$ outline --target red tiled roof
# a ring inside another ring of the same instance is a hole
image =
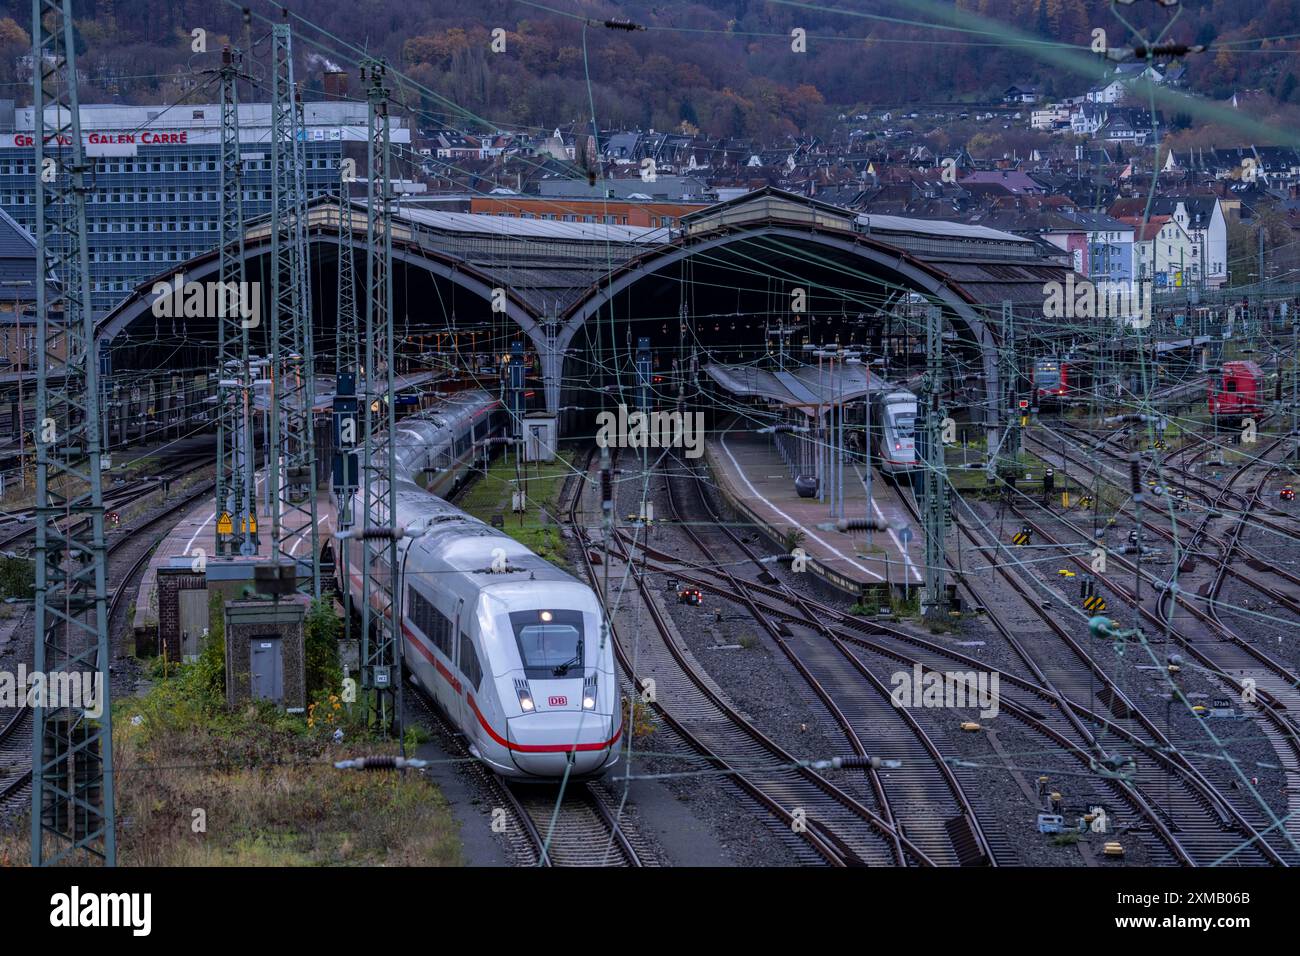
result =
[[[1141,217],[1119,217],[1120,222],[1134,226],[1135,230],[1135,242],[1149,241],[1157,236],[1162,228],[1170,221],[1171,217],[1167,215],[1163,216],[1152,216],[1144,226]]]

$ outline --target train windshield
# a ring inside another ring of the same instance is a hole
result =
[[[1053,362],[1041,362],[1037,364],[1035,372],[1036,376],[1036,384],[1040,386],[1057,385],[1060,381],[1060,373],[1059,366]]]
[[[530,678],[544,678],[563,677],[572,669],[582,670],[583,643],[583,617],[581,611],[565,610],[532,610],[509,613],[510,619],[526,675]]]

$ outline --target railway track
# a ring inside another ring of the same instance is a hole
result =
[[[1067,706],[1087,722],[1123,740],[1128,740],[1151,761],[1168,764],[1169,756],[1144,744],[1111,719],[1064,699],[1051,690],[1017,674],[990,668],[987,664],[896,627],[857,618],[834,607],[805,599],[810,606],[861,659],[873,668],[921,667],[923,673],[943,676],[957,667],[966,672],[982,671],[999,674],[1001,711],[1039,741],[1034,753],[1060,753],[1082,773],[1096,775],[1100,789],[1090,800],[1117,809],[1118,826],[1152,829],[1163,837],[1169,851],[1155,850],[1157,862],[1195,864],[1195,860],[1184,851],[1162,815],[1137,791],[1128,786],[1120,774],[1106,775],[1095,753],[1076,743],[1077,728],[1060,715]],[[655,569],[717,596],[727,598],[731,593],[729,585],[719,580],[712,568],[673,565],[673,556],[659,554]],[[765,613],[790,622],[803,622],[807,612],[792,605],[779,589],[756,584],[751,589],[763,597],[756,600]],[[1142,819],[1140,823],[1125,822],[1125,807]]]
[[[664,487],[673,519],[698,548],[706,564],[717,566],[733,587],[733,592],[811,689],[818,702],[840,728],[851,751],[859,757],[868,756],[863,739],[870,740],[872,755],[901,763],[886,775],[869,767],[866,772],[883,817],[912,838],[938,865],[994,865],[1014,855],[1003,833],[997,833],[995,850],[965,789],[936,745],[909,710],[894,706],[889,689],[830,629],[825,627],[796,591],[780,583],[797,607],[807,611],[806,623],[780,626],[758,608],[749,591],[749,582],[735,573],[685,515],[673,491],[673,474],[665,475]],[[756,553],[712,510],[698,472],[688,470],[695,496],[715,535],[722,535],[760,574],[767,571]]]
[[[620,813],[600,783],[574,780],[561,787],[541,784],[513,784],[504,780],[469,753],[462,736],[458,734],[421,687],[408,680],[410,707],[437,736],[444,750],[461,764],[491,807],[505,812],[506,824],[503,830],[511,855],[522,866],[638,867],[655,864],[654,856],[622,823]]]
[[[640,594],[659,639],[641,641],[631,651],[613,623],[616,601],[605,595],[616,655],[633,684],[641,688],[644,675],[654,674],[655,695],[650,705],[663,722],[686,744],[715,769],[760,804],[784,831],[797,837],[807,859],[836,866],[897,865],[896,848],[901,847],[912,864],[934,865],[927,854],[876,812],[822,774],[791,755],[737,711],[677,641],[638,562],[626,560],[623,571]],[[580,483],[570,498],[568,521],[579,541],[582,564],[595,591],[604,592],[591,560],[592,542],[579,515],[594,456],[594,447],[578,477]],[[621,559],[615,541],[609,541],[608,560]]]
[[[1256,515],[1254,510],[1262,501],[1263,487],[1274,470],[1283,466],[1279,461],[1251,493],[1238,492],[1230,486],[1240,477],[1235,476],[1228,485],[1207,478],[1201,480],[1211,485],[1214,493],[1181,485],[1202,501],[1199,521],[1178,502],[1170,509],[1163,495],[1156,510],[1149,510],[1150,517],[1159,517],[1159,523],[1142,518],[1140,532],[1144,537],[1148,532],[1169,542],[1179,552],[1180,573],[1189,573],[1200,559],[1218,560],[1212,553],[1202,550],[1202,545],[1209,545],[1242,557],[1242,564],[1219,560],[1224,575],[1230,575],[1300,617],[1300,576],[1241,540],[1247,514],[1251,522],[1300,546],[1300,533]],[[1032,437],[1042,450],[1038,454],[1068,475],[1070,465],[1089,467],[1075,454]],[[1209,531],[1211,520],[1219,517],[1236,517],[1240,519],[1230,540]],[[1129,481],[1129,474],[1103,465],[1103,470],[1117,480]],[[1128,459],[1119,452],[1088,446],[1126,463]],[[1287,439],[1278,439],[1260,455],[1259,463]],[[1225,506],[1229,497],[1251,505],[1230,510]],[[1159,483],[1166,495],[1170,485],[1179,485],[1180,481],[1167,482],[1163,477]],[[1178,537],[1168,525],[1172,526],[1186,537]],[[1129,513],[1133,510],[1126,505],[1121,513]],[[1270,578],[1277,579],[1280,585],[1268,583]],[[1204,447],[1198,455],[1210,450]]]
[[[1033,679],[1000,670],[1004,712],[1023,724],[1025,728],[1098,775],[1099,801],[1127,806],[1156,837],[1154,857],[1188,865],[1210,864],[1257,838],[1256,831],[1217,788],[1179,754],[1154,723],[1144,717],[1079,646],[1075,649],[1083,666],[1050,676],[1016,635],[990,610],[990,618],[1025,664]],[[873,663],[896,668],[899,663],[937,672],[959,668],[993,670],[986,665],[892,626],[863,621],[811,599],[791,600],[785,589],[764,584],[746,583],[763,613],[793,622],[822,621],[860,655],[874,656]],[[726,598],[734,595],[734,584],[713,565],[684,565],[680,558],[641,545],[644,556],[655,558],[657,569]],[[1237,856],[1233,862],[1285,862],[1266,847]],[[1115,716],[1108,719],[1082,703],[1099,690],[1103,707],[1109,702]],[[1107,768],[1132,765],[1132,780]],[[1039,603],[1026,593],[1027,601],[1041,614]],[[1042,617],[1050,625],[1060,626],[1049,614]],[[1069,685],[1058,689],[1052,676]],[[1073,640],[1067,630],[1060,629],[1059,636]],[[1103,749],[1096,734],[1102,734],[1106,745]]]
[[[107,586],[110,591],[106,617],[111,634],[116,633],[113,622],[125,619],[125,599],[131,584],[139,575],[153,550],[165,537],[166,533],[150,536],[149,532],[213,491],[213,486],[204,486],[177,500],[162,511],[136,526],[119,529],[108,543],[106,553],[109,562]],[[20,707],[0,730],[0,766],[11,767],[9,775],[0,779],[0,816],[10,813],[30,798],[33,712],[31,708]],[[13,773],[14,767],[25,768]]]
[[[163,480],[178,481],[211,466],[211,457],[205,457],[200,461],[195,462],[187,460],[175,465],[158,476],[147,479],[136,479],[118,487],[107,490],[104,495],[104,506],[107,512],[122,508],[160,490]],[[11,549],[13,545],[35,534],[35,508],[31,507],[10,513],[14,518],[0,523],[0,534],[9,531],[4,537],[0,537],[0,550]]]
[[[1231,562],[1231,549],[1225,547],[1215,561],[1211,579],[1199,595],[1177,584],[1177,576],[1163,582],[1142,564],[1140,553],[1134,562],[1111,551],[1109,560],[1120,568],[1100,575],[1073,552],[1067,559],[1096,579],[1097,583],[1129,604],[1154,631],[1180,646],[1197,665],[1229,688],[1272,745],[1285,772],[1300,775],[1300,732],[1295,715],[1300,712],[1300,680],[1288,667],[1222,623],[1213,606],[1214,582],[1221,582]],[[1290,865],[1300,862],[1300,828],[1294,824],[1300,808],[1300,796],[1288,792],[1285,830],[1279,834],[1279,823],[1260,801],[1240,809],[1265,836],[1256,845],[1260,848],[1277,844],[1272,853]],[[1078,546],[1081,542],[1093,543],[1093,536],[1064,515],[1048,515],[1078,539],[1067,543],[1021,509],[1023,505],[1012,505],[1013,512],[1046,544]],[[1216,508],[1244,475],[1260,464],[1252,460],[1235,471],[1197,525],[1192,537],[1207,540],[1209,524],[1225,515]],[[1248,509],[1239,513],[1237,534],[1251,514]],[[1134,575],[1132,587],[1119,581],[1121,571]],[[1262,460],[1284,441],[1280,439],[1263,452]],[[1151,585],[1147,597],[1140,592],[1143,581]],[[1029,506],[1046,509],[1036,501],[1026,498]],[[1178,621],[1178,610],[1187,612]],[[1193,554],[1199,542],[1191,542]],[[1197,605],[1206,599],[1206,609]]]
[[[1215,443],[1206,435],[1193,435],[1179,448],[1160,462],[1165,485],[1178,488],[1208,504],[1220,498],[1225,484],[1215,477],[1195,470],[1196,462],[1211,452],[1223,453],[1228,447]],[[1122,463],[1125,470],[1120,474],[1112,467],[1103,470],[1127,481],[1127,463],[1131,452],[1114,447],[1118,441],[1130,436],[1128,429],[1122,428],[1103,436],[1097,436],[1065,422],[1055,422],[1049,431],[1058,431],[1061,439],[1068,439],[1071,444]],[[1280,534],[1300,541],[1300,529],[1261,516],[1261,512],[1294,524],[1298,519],[1294,513],[1260,501],[1254,508],[1256,520]],[[1055,447],[1041,438],[1031,429],[1025,432],[1030,441],[1080,465],[1086,464],[1075,455],[1066,453],[1063,446]],[[1221,502],[1225,507],[1231,498],[1244,505],[1247,497],[1246,493],[1230,490]],[[1271,414],[1262,417],[1258,423],[1261,427],[1272,418]]]
[[[991,552],[999,574],[1043,623],[1046,632],[1055,636],[1060,653],[1048,653],[1043,642],[1021,640],[986,603],[986,613],[991,622],[1043,683],[1057,691],[1065,702],[1064,713],[1088,739],[1101,761],[1131,765],[1133,784],[1169,825],[1172,837],[1191,863],[1204,866],[1229,857],[1244,844],[1259,847],[1236,861],[1287,865],[1288,859],[1262,842],[1257,822],[1240,810],[1195,761],[1186,757],[1152,717],[1146,714],[1098,661],[1088,642],[1079,639],[1055,614],[1049,612],[1031,586],[1002,562],[997,540],[959,520],[958,528],[972,543]],[[1078,703],[1085,701],[1110,711],[1114,721],[1105,734],[1094,734],[1077,712]],[[1131,736],[1114,735],[1116,728],[1123,728]],[[970,587],[969,576],[962,576],[963,582]],[[1163,759],[1150,760],[1157,752]]]

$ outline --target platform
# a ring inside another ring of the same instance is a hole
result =
[[[205,562],[210,564],[233,559],[215,556],[215,522],[217,518],[213,499],[208,497],[197,502],[173,528],[154,551],[141,578],[136,597],[131,631],[137,634],[156,628],[158,623],[157,577],[159,568],[174,566],[175,561],[185,558],[196,559],[201,548]],[[327,484],[317,491],[317,521],[322,537],[333,532],[336,503]],[[259,504],[259,547],[257,557],[269,559],[271,544],[270,524],[263,499]],[[290,541],[290,553],[297,555],[309,542],[305,528]],[[304,525],[300,512],[291,511],[284,517],[291,531],[296,531]],[[259,494],[264,494],[264,475],[258,474],[257,485]]]
[[[803,533],[802,547],[809,557],[808,570],[838,589],[858,596],[867,586],[913,586],[923,583],[922,567],[924,548],[922,535],[897,493],[877,473],[873,478],[872,501],[867,500],[864,464],[844,463],[845,512],[848,517],[874,517],[890,524],[890,532],[844,532],[824,530],[818,526],[833,522],[828,501],[798,497],[790,471],[768,436],[727,427],[707,440],[704,455],[721,493],[732,507],[779,542],[792,527]],[[904,548],[899,529],[905,527],[911,530],[910,548]]]

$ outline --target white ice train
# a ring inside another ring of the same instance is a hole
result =
[[[502,433],[507,419],[499,401],[481,390],[456,394],[436,407],[396,424],[397,526],[423,530],[423,535],[400,539],[397,552],[403,660],[409,674],[439,705],[468,740],[470,751],[504,777],[546,779],[570,776],[598,776],[617,762],[623,712],[610,644],[602,641],[602,609],[593,590],[500,531],[463,512],[432,493],[458,485],[468,473],[483,439]],[[361,607],[360,545],[345,539],[353,606]],[[364,514],[361,493],[354,500],[354,515]],[[378,575],[387,577],[386,561],[381,559]]]
[[[885,474],[899,475],[916,470],[915,429],[918,408],[916,396],[911,392],[893,385],[869,371],[867,398],[874,462]]]

